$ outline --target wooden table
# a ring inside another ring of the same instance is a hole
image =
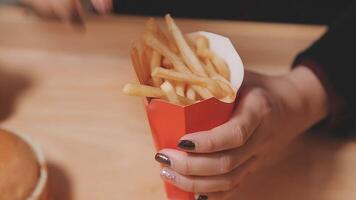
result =
[[[0,7],[0,113],[1,127],[21,133],[29,135],[39,143],[47,156],[50,173],[51,191],[56,200],[78,200],[165,199],[162,184],[158,174],[158,167],[153,158],[155,151],[152,143],[148,124],[140,99],[124,96],[121,92],[122,83],[134,80],[134,75],[129,58],[129,49],[131,41],[138,37],[142,29],[145,18],[123,16],[117,17],[90,17],[84,31],[57,22],[41,20],[21,9],[10,7]],[[350,200],[356,195],[355,184],[356,145],[354,141],[330,138],[323,136],[309,136],[300,139],[287,151],[286,157],[252,175],[241,187],[236,199],[259,200],[273,200],[277,199],[292,200]],[[278,74],[287,72],[294,56],[322,34],[326,30],[322,27],[309,26],[217,21],[178,20],[186,32],[200,30],[212,31],[230,37],[240,53],[247,68],[271,74]]]

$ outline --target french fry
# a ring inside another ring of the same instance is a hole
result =
[[[217,76],[218,74],[215,69],[213,65],[209,59],[210,58],[204,58],[204,60],[205,68],[210,78],[211,76],[211,78]]]
[[[177,104],[181,104],[180,100],[179,100],[178,96],[175,91],[172,84],[168,81],[166,81],[168,80],[164,81],[160,88],[161,88],[164,93],[165,93],[167,98],[169,101],[169,102]]]
[[[184,37],[186,42],[190,48],[193,52],[196,52],[197,50],[195,43],[191,38],[192,37],[188,37],[186,34]]]
[[[199,95],[200,96],[204,99],[208,99],[214,97],[212,93],[207,89],[203,87],[197,85],[193,85],[191,86]]]
[[[136,67],[134,68],[138,78],[140,81],[141,82],[146,82],[150,77],[151,79],[150,73],[150,69],[145,66],[144,64],[144,60],[143,51],[144,48],[141,41],[137,41],[133,43],[132,43],[130,55],[133,63]]]
[[[151,75],[153,76],[151,77],[156,77],[165,78],[165,79],[177,81],[189,83],[195,85],[199,85],[205,87],[217,98],[222,98],[226,96],[224,91],[221,88],[217,82],[211,79],[203,77],[200,77],[196,75],[183,73],[159,67],[160,68],[155,68]]]
[[[230,80],[230,71],[228,67],[224,61],[224,60],[220,58],[220,57],[215,54],[214,55],[212,58],[212,61],[214,65],[221,76],[222,75],[226,80]]]
[[[143,66],[147,68],[148,65],[148,71],[151,71],[149,67],[150,65],[151,60],[153,52],[152,48],[148,47],[150,46],[144,45],[143,44],[142,54],[142,58],[141,56]]]
[[[223,80],[227,80],[225,79],[221,76],[220,75],[218,76],[212,79],[215,80],[216,80],[216,81],[221,88],[225,91],[227,95],[225,96],[235,96],[235,94],[236,94],[234,90],[231,86],[232,85],[227,83]],[[220,76],[220,79],[219,77]]]
[[[204,36],[199,36],[196,41],[197,50],[197,54],[201,57],[204,58],[208,58],[211,60],[215,67],[218,73],[223,76],[226,80],[230,80],[230,71],[223,59],[222,59],[217,55],[209,49],[209,39]]]
[[[174,42],[173,38],[168,34],[160,28],[157,22],[154,18],[150,18],[146,23],[146,31],[150,32],[156,36],[158,38],[165,44],[175,53],[179,53],[179,51],[177,47]]]
[[[209,79],[206,79],[202,77],[197,76],[193,74],[187,74],[179,72],[172,70],[161,68],[156,68],[152,71],[151,76],[153,77],[157,77],[180,82],[186,82],[190,84],[200,85],[202,86],[206,86],[209,81]]]
[[[211,78],[217,81],[220,86],[223,90],[227,92],[228,96],[234,96],[235,94],[236,93],[234,88],[230,82],[226,80],[226,79],[216,72],[213,65],[209,59],[207,58],[204,59],[205,67],[205,68]]]
[[[162,89],[150,86],[143,85],[141,84],[134,84],[130,83],[124,85],[123,90],[124,94],[132,96],[148,97],[153,98],[157,98],[161,99],[168,100],[168,99],[165,92]],[[194,103],[194,101],[179,95],[177,95],[177,97],[179,101],[182,105],[188,105]]]
[[[197,52],[199,56],[204,57],[209,57],[209,52],[206,52],[206,50],[209,50],[209,46],[210,46],[208,38],[204,36],[199,35],[196,40]]]
[[[228,81],[223,77],[219,74],[217,76],[213,77],[213,79],[218,81],[222,82],[230,87],[233,92],[234,90],[235,95],[237,91],[237,90],[232,84],[232,83]]]
[[[184,36],[179,28],[169,14],[167,14],[165,18],[168,29],[172,35],[180,51],[182,57],[185,62],[188,66],[191,71],[196,74],[204,77],[208,77],[205,71],[198,58],[189,46],[186,41]]]
[[[180,101],[182,105],[189,105],[194,103],[196,102],[192,100],[182,96],[178,95],[179,101]]]
[[[197,99],[196,93],[194,89],[193,90],[192,86],[188,86],[187,90],[186,91],[186,97],[191,100],[194,101],[198,100]]]
[[[161,29],[156,21],[152,17],[146,24],[146,30],[141,39],[133,47],[131,53],[131,57],[140,82],[151,85],[152,86],[137,84],[126,84],[123,89],[123,92],[128,95],[139,96],[162,99],[178,105],[189,105],[194,103],[198,100],[207,99],[215,97],[225,102],[232,102],[235,98],[237,91],[229,81],[230,73],[229,69],[223,59],[210,50],[210,45],[207,37],[199,35],[194,35],[184,36],[170,15],[166,15],[165,19],[168,28],[168,32]]]
[[[146,22],[145,27],[146,25],[146,30],[156,34],[159,32],[159,26],[155,19],[153,18],[149,18]]]
[[[164,44],[157,39],[154,35],[148,32],[147,32],[143,35],[143,39],[146,45],[150,46],[152,48],[168,59],[173,65],[175,70],[181,72],[189,74],[193,73],[186,67],[186,66],[182,60]],[[193,86],[193,88],[202,98],[207,99],[213,97],[213,94],[208,90],[199,86]]]
[[[185,96],[185,84],[182,82],[176,82],[175,89],[176,93],[181,96]]]
[[[171,61],[174,67],[177,71],[188,73],[192,73],[191,72],[185,65],[181,59],[164,44],[157,39],[154,35],[148,32],[147,32],[143,35],[143,39],[145,43],[145,44],[149,46],[155,50],[160,54],[164,56]]]
[[[223,102],[228,103],[232,103],[235,99],[235,97],[233,96],[227,96],[225,97],[221,99],[219,99]]]
[[[165,93],[159,88],[138,84],[125,84],[123,88],[123,92],[127,95],[134,96],[138,96],[156,98],[166,98],[165,95]]]
[[[168,34],[170,33],[164,30],[162,30],[162,34],[165,35],[165,36],[168,40],[168,45],[169,47],[174,53],[179,54],[179,50],[171,34]]]
[[[151,73],[155,68],[160,67],[161,61],[161,56],[157,51],[153,51],[150,64]],[[161,79],[156,77],[152,77],[153,86],[158,87],[162,84],[162,80]]]

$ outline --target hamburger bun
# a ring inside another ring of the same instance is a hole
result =
[[[0,130],[0,196],[0,200],[25,200],[30,197],[34,190],[36,186],[40,176],[40,167],[36,155],[30,146],[22,139],[16,135],[15,135],[3,130]]]

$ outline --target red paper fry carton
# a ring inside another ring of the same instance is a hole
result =
[[[209,130],[218,126],[228,121],[231,116],[238,99],[239,91],[243,81],[244,73],[243,64],[237,52],[228,38],[213,33],[205,32],[197,32],[189,34],[191,37],[197,34],[206,36],[209,40],[210,44],[210,49],[223,59],[230,69],[231,82],[238,91],[235,100],[231,103],[226,103],[214,98],[207,99],[187,106],[180,106],[156,99],[151,100],[147,98],[144,99],[146,110],[154,141],[158,151],[165,148],[170,148],[177,149],[178,142],[183,135],[195,132]],[[150,76],[149,55],[145,54],[144,47],[141,42],[137,42],[132,50],[131,55],[132,60],[136,73],[141,84],[146,84]],[[173,200],[194,200],[194,194],[183,191],[168,183],[165,184],[168,199]]]

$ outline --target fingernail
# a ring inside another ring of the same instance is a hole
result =
[[[169,157],[161,153],[157,153],[155,156],[155,160],[160,163],[165,165],[169,166],[171,165],[171,161],[170,161]]]
[[[204,195],[199,195],[197,199],[198,200],[208,200],[208,196]]]
[[[193,150],[195,149],[195,145],[192,141],[188,140],[181,140],[178,145],[179,148],[187,150]]]
[[[162,169],[160,174],[162,178],[169,181],[174,182],[176,178],[176,175],[173,173],[175,172],[173,172],[167,168],[164,168]]]

